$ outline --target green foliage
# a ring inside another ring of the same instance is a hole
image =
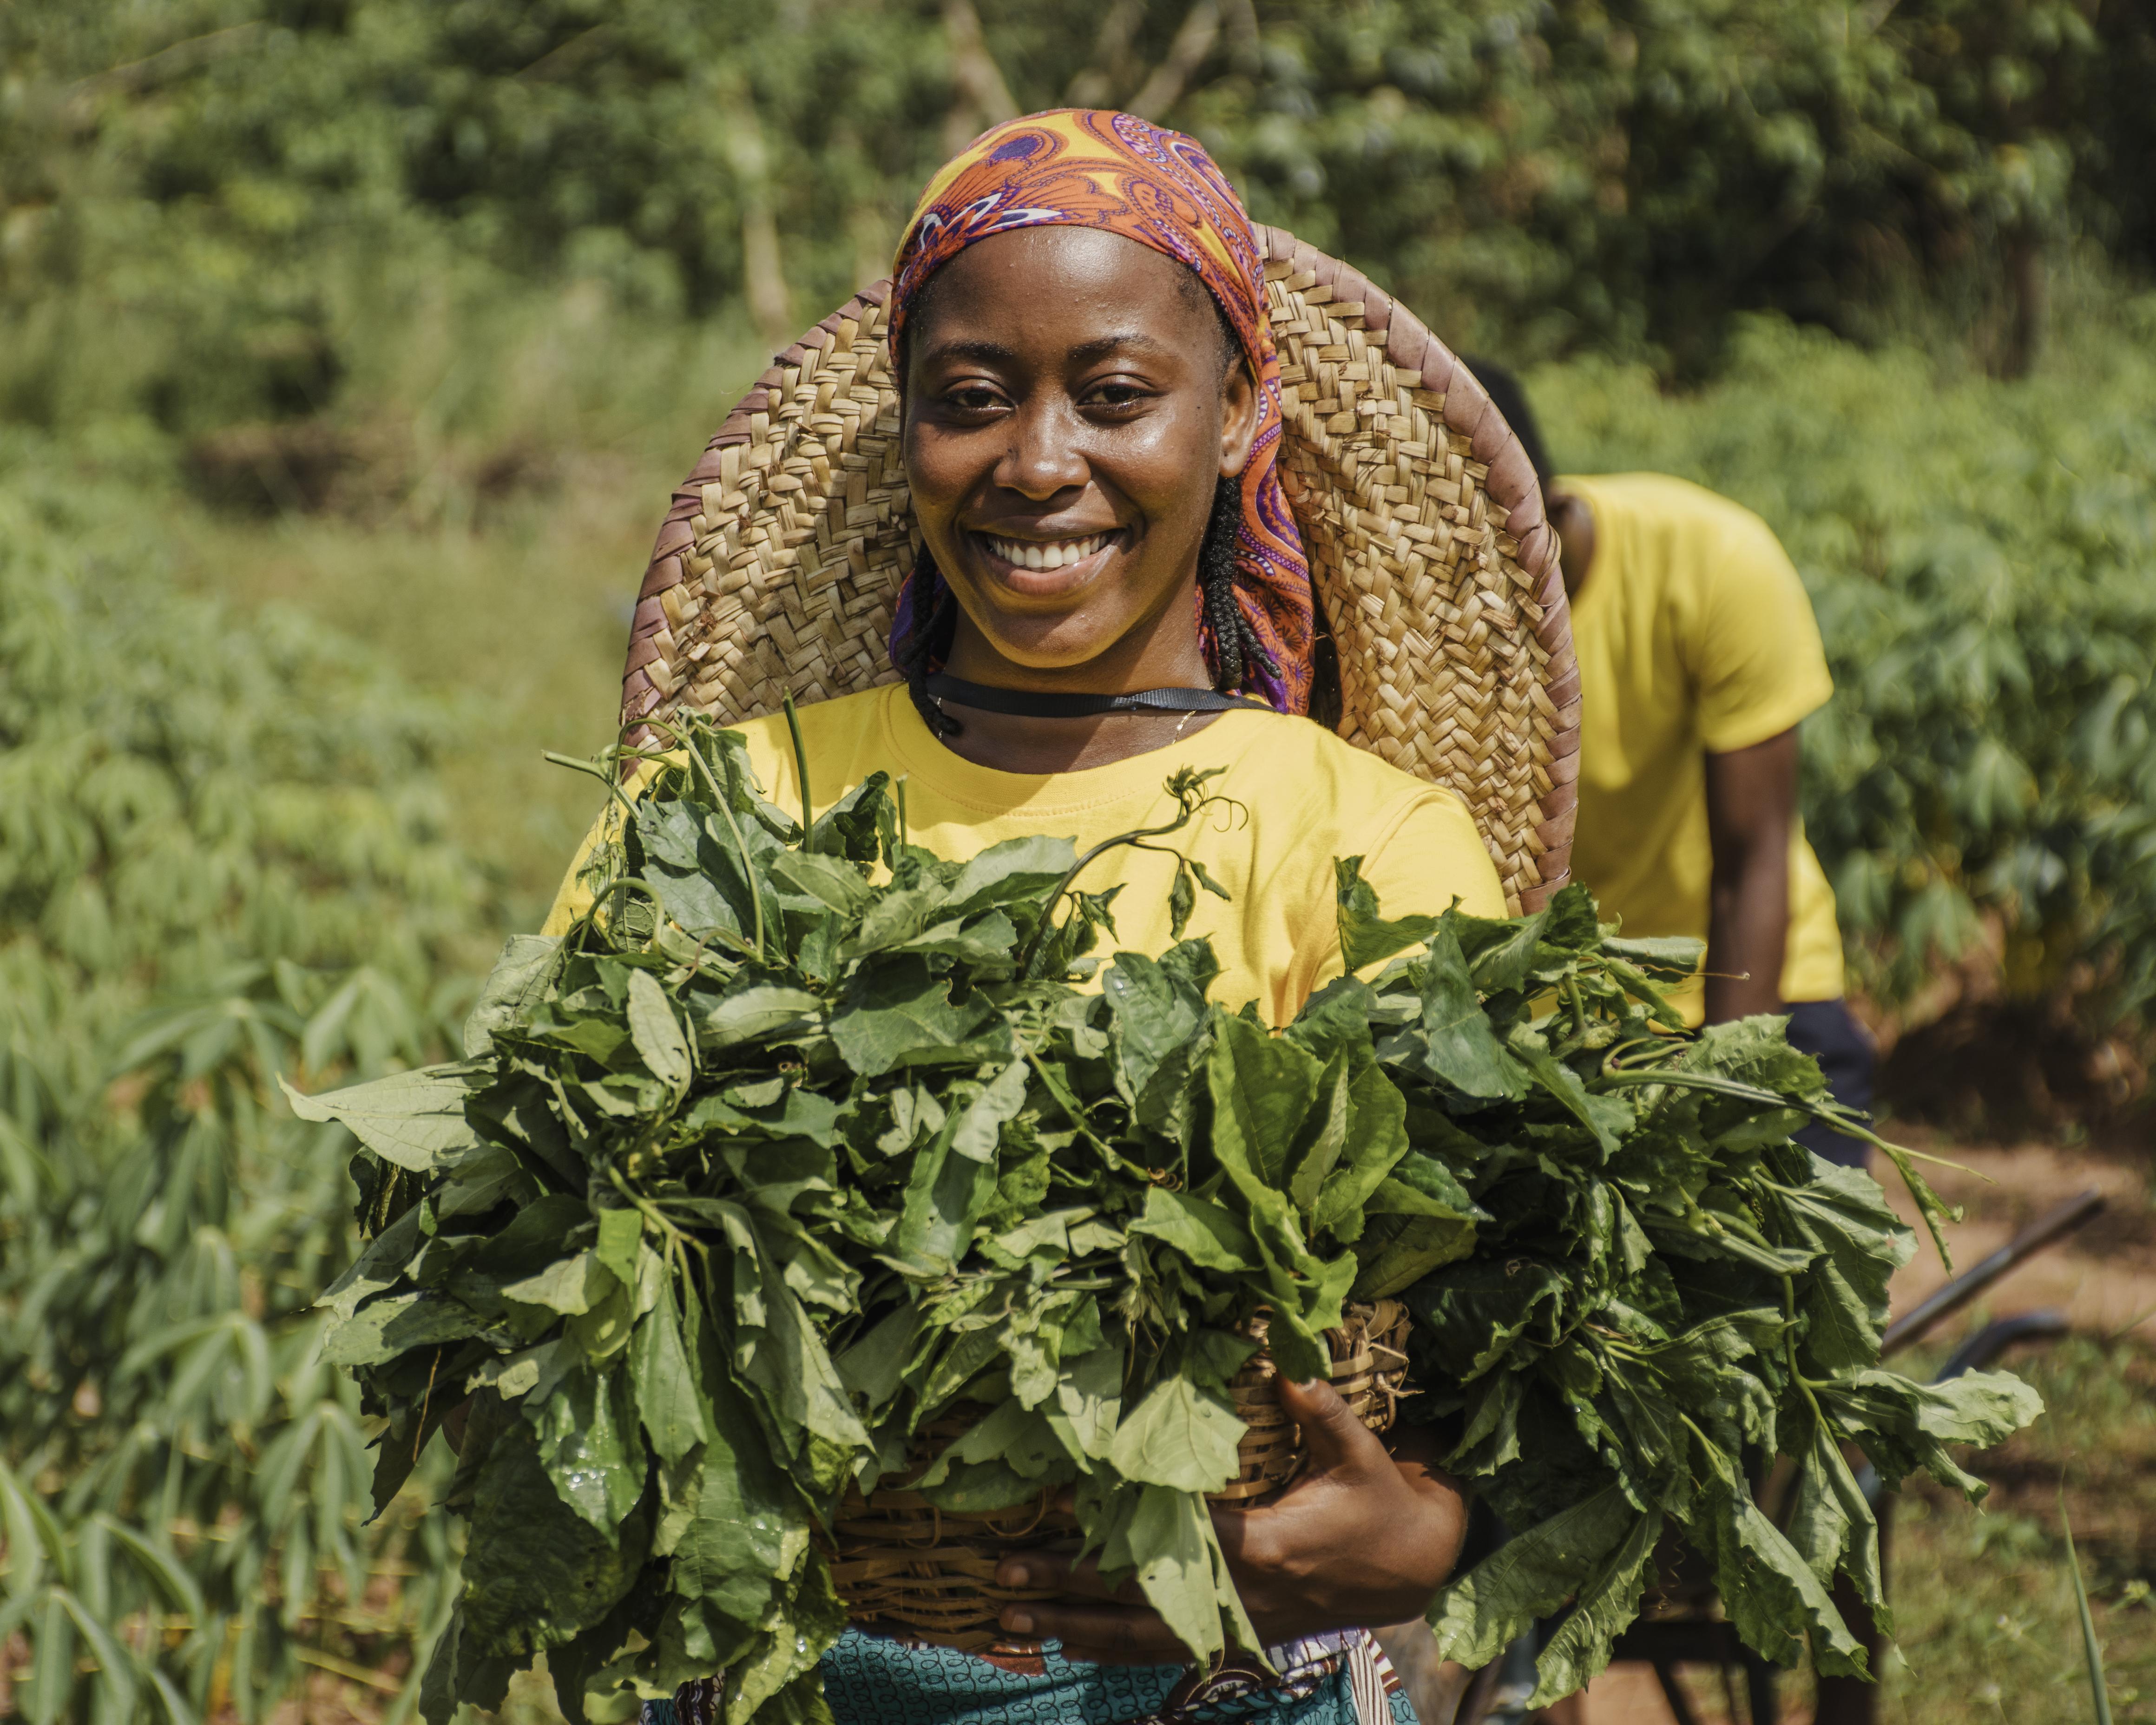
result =
[[[1769,1659],[1864,1676],[1864,1655],[1828,1596],[1839,1573],[1883,1616],[1876,1525],[1843,1455],[1856,1442],[1891,1483],[1916,1471],[1980,1497],[1948,1447],[1997,1443],[2040,1411],[2018,1379],[1979,1373],[1928,1388],[1877,1368],[1889,1276],[1913,1246],[1875,1184],[1789,1142],[1807,1117],[1840,1120],[1815,1065],[1763,1018],[1683,1038],[1658,983],[1697,963],[1697,945],[1612,939],[1578,886],[1529,918],[1385,918],[1353,859],[1337,864],[1342,944],[1380,975],[1328,984],[1279,1035],[1205,998],[1218,968],[1204,942],[1116,959],[1085,993],[1098,915],[1070,841],[1012,840],[959,865],[901,842],[886,779],[876,773],[811,826],[762,800],[738,734],[680,719],[639,802],[624,800],[591,870],[596,903],[562,941],[512,940],[466,1028],[465,1059],[312,1098],[292,1093],[300,1115],[357,1133],[373,1240],[334,1288],[326,1358],[354,1368],[388,1430],[375,1491],[386,1503],[454,1403],[473,1398],[451,1504],[471,1518],[463,1594],[426,1682],[427,1717],[444,1725],[459,1700],[492,1707],[542,1651],[572,1720],[717,1673],[740,1719],[825,1720],[815,1663],[846,1622],[821,1543],[845,1491],[891,1481],[952,1511],[1014,1508],[1071,1487],[1084,1541],[1111,1578],[1131,1575],[1199,1661],[1255,1640],[1203,1499],[1236,1478],[1242,1425],[1225,1392],[1259,1338],[1293,1378],[1323,1375],[1346,1300],[1405,1297],[1419,1413],[1440,1427],[1450,1468],[1522,1532],[1432,1608],[1442,1647],[1472,1668],[1570,1599],[1577,1608],[1542,1656],[1541,1700],[1572,1693],[1608,1663],[1666,1527],[1707,1555],[1738,1633]],[[1753,1502],[1751,1461],[1779,1452],[1796,1464],[1786,1528]],[[1168,782],[1180,819],[1111,842],[1157,848],[1214,800],[1188,771]],[[1943,1209],[1902,1152],[1885,1146],[1930,1222]],[[931,1451],[934,1421],[963,1428]]]
[[[426,1627],[454,1557],[408,1503],[367,1528],[367,1434],[352,1391],[321,1357],[312,1293],[352,1250],[342,1136],[300,1124],[264,1094],[275,1070],[375,1070],[426,1058],[486,901],[442,829],[427,765],[441,739],[437,719],[340,644],[288,619],[249,624],[164,588],[140,493],[49,476],[32,459],[0,492],[0,1622],[29,1633],[36,1658],[17,1701],[32,1721],[191,1718],[232,1703],[249,1719],[293,1683],[300,1648],[387,1650]],[[421,1574],[386,1605],[373,1578],[408,1546]]]
[[[2139,300],[2084,331],[2050,372],[2005,385],[1905,349],[1869,357],[1820,336],[1762,323],[1738,345],[1728,377],[1695,398],[1665,397],[1637,372],[1584,364],[1537,377],[1537,408],[1563,461],[1584,472],[1649,469],[1690,476],[1758,510],[1781,536],[1808,581],[1838,686],[1834,703],[1804,727],[1804,814],[1868,984],[1890,999],[1905,997],[1941,959],[1959,957],[1991,916],[2005,925],[2006,983],[2025,996],[2084,992],[2103,1013],[2143,1009],[2156,993],[2156,618],[2155,369],[2148,357],[2156,305]]]
[[[2056,0],[1925,0],[1863,7],[1767,0],[1359,0],[1043,4],[646,0],[163,0],[126,8],[19,0],[0,21],[8,97],[0,108],[0,345],[10,348],[5,412],[49,422],[82,393],[124,403],[183,433],[350,405],[368,364],[349,326],[370,285],[479,257],[514,276],[592,279],[643,314],[748,304],[773,341],[876,275],[927,172],[971,131],[1012,107],[1137,101],[1203,136],[1245,185],[1254,209],[1365,267],[1463,345],[1553,352],[1586,343],[1655,352],[1694,372],[1713,363],[1732,312],[1771,307],[1853,331],[1914,286],[1962,284],[2040,320],[2042,249],[2082,232],[2144,264],[2156,245],[2147,172],[2156,37],[2140,8]],[[139,339],[79,353],[119,315]],[[952,19],[978,13],[986,57]]]

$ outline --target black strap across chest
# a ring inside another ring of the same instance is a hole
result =
[[[946,700],[979,711],[1019,716],[1075,719],[1116,713],[1209,713],[1244,709],[1270,712],[1273,708],[1255,699],[1198,687],[1164,687],[1116,694],[1047,692],[982,685],[939,673],[925,679],[926,691],[940,703]]]

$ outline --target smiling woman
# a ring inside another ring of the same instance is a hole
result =
[[[1186,768],[1206,773],[1232,815],[1184,836],[1199,876],[1219,895],[1189,919],[1221,965],[1214,997],[1281,1025],[1341,968],[1334,859],[1355,856],[1389,911],[1507,912],[1507,892],[1461,798],[1306,716],[1342,708],[1341,678],[1322,674],[1312,568],[1284,480],[1284,398],[1259,241],[1220,173],[1194,142],[1123,115],[1069,111],[1014,121],[981,137],[931,184],[899,249],[889,308],[906,499],[918,542],[890,621],[890,659],[904,680],[804,706],[798,757],[782,721],[767,715],[741,724],[755,770],[781,805],[838,798],[879,769],[906,782],[912,842],[957,859],[1009,839],[1073,836],[1081,850],[1173,814],[1167,780]],[[1136,1587],[1039,1551],[1004,1560],[1001,1586],[1063,1596],[1005,1610],[1006,1654],[981,1658],[851,1630],[824,1659],[824,1687],[838,1718],[1118,1721],[1217,1712],[1328,1725],[1380,1725],[1389,1702],[1368,1628],[1419,1615],[1450,1569],[1462,1529],[1460,1497],[1409,1436],[1388,1450],[1324,1383],[1281,1389],[1309,1445],[1309,1468],[1276,1502],[1218,1512],[1221,1541],[1270,1666],[1189,1674],[1179,1644]],[[1517,536],[1540,523],[1531,491],[1488,520],[1467,444],[1401,388],[1399,424],[1423,436],[1413,487],[1373,467],[1367,569],[1343,578],[1371,595],[1355,618],[1397,631],[1374,656],[1410,669],[1430,641],[1399,639],[1403,598],[1430,603],[1440,567],[1463,572],[1452,612],[1461,641],[1521,628],[1512,593],[1537,587]],[[1158,954],[1181,934],[1173,856],[1124,847],[1081,879],[1120,947]],[[833,444],[818,444],[789,486],[843,498],[845,520],[874,520],[861,455]],[[863,566],[798,524],[788,557],[813,593]],[[742,466],[721,460],[697,532],[746,495]],[[588,906],[579,855],[547,926],[558,932]],[[1485,681],[1541,696],[1543,666],[1523,654]],[[1372,544],[1378,531],[1419,533],[1429,563]],[[1374,724],[1380,680],[1358,663],[1346,674]],[[1531,707],[1517,728],[1549,762],[1548,721]],[[835,381],[814,397],[813,412],[838,424]],[[1387,601],[1378,574],[1396,567],[1414,586]],[[708,641],[738,665],[763,646]],[[1361,524],[1362,492],[1329,516]],[[684,1693],[691,1717],[716,1697]],[[788,653],[799,637],[772,612]]]

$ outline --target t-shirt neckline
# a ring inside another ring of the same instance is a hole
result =
[[[1161,794],[1166,780],[1182,767],[1232,767],[1248,752],[1272,715],[1249,711],[1225,711],[1202,730],[1160,747],[1098,766],[1051,773],[1017,773],[987,767],[960,757],[934,737],[914,706],[906,685],[888,685],[883,692],[883,724],[890,749],[910,778],[944,798],[981,814],[1023,811],[1029,816],[1050,817],[1080,812],[1101,804]]]

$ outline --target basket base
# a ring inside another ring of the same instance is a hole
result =
[[[906,1489],[880,1490],[867,1498],[850,1486],[827,1537],[819,1539],[851,1623],[878,1635],[964,1652],[995,1661],[1040,1660],[1041,1643],[1008,1635],[998,1621],[1007,1604],[1055,1599],[1055,1591],[1001,1588],[994,1579],[999,1562],[1016,1551],[1079,1549],[1081,1532],[1074,1517],[1055,1506],[1051,1491],[1022,1504],[988,1512],[946,1511]],[[1307,1457],[1299,1428],[1279,1404],[1272,1358],[1261,1346],[1232,1379],[1228,1391],[1235,1413],[1248,1428],[1239,1445],[1240,1476],[1210,1499],[1231,1508],[1259,1507],[1289,1486]],[[1328,1332],[1333,1385],[1368,1429],[1381,1433],[1391,1426],[1405,1368],[1406,1308],[1389,1300],[1348,1307],[1342,1327]],[[988,1410],[955,1405],[921,1432],[913,1478]],[[1264,1343],[1263,1315],[1251,1325],[1250,1334]]]

